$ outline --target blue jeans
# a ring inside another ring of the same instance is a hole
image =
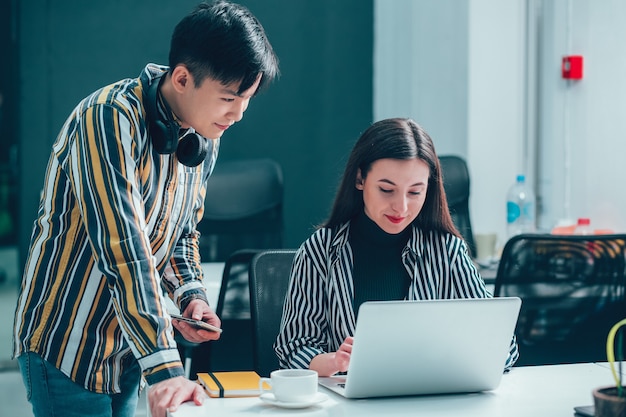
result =
[[[92,392],[74,382],[50,363],[44,360],[37,353],[29,352],[19,356],[18,361],[24,383],[26,388],[28,400],[32,406],[35,417],[51,417],[55,416],[74,417],[133,417],[136,412],[141,375],[137,361],[132,358],[133,364],[125,372],[121,384],[122,392],[117,394],[104,394]]]

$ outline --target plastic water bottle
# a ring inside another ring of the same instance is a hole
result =
[[[535,198],[534,193],[529,185],[525,181],[525,175],[518,175],[515,183],[510,188],[507,195],[507,233],[509,237],[523,233],[531,233],[535,231]]]

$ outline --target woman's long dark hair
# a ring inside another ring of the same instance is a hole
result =
[[[425,162],[430,168],[426,198],[423,208],[413,223],[423,230],[436,230],[450,233],[456,236],[461,236],[454,225],[449,211],[444,189],[440,163],[431,138],[417,123],[410,119],[404,118],[392,118],[379,121],[371,125],[360,137],[353,148],[337,191],[329,218],[321,227],[335,227],[353,218],[364,210],[364,202],[362,192],[355,187],[359,168],[363,179],[367,176],[373,163],[380,159],[392,159],[405,160],[417,158]]]

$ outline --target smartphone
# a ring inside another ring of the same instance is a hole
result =
[[[185,322],[190,324],[194,327],[200,329],[221,333],[222,329],[200,320],[196,320],[191,318],[187,318],[181,315],[171,313],[170,316],[174,319]]]

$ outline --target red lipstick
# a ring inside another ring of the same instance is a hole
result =
[[[396,224],[401,223],[404,219],[404,217],[397,217],[386,215],[386,216],[392,223]]]

